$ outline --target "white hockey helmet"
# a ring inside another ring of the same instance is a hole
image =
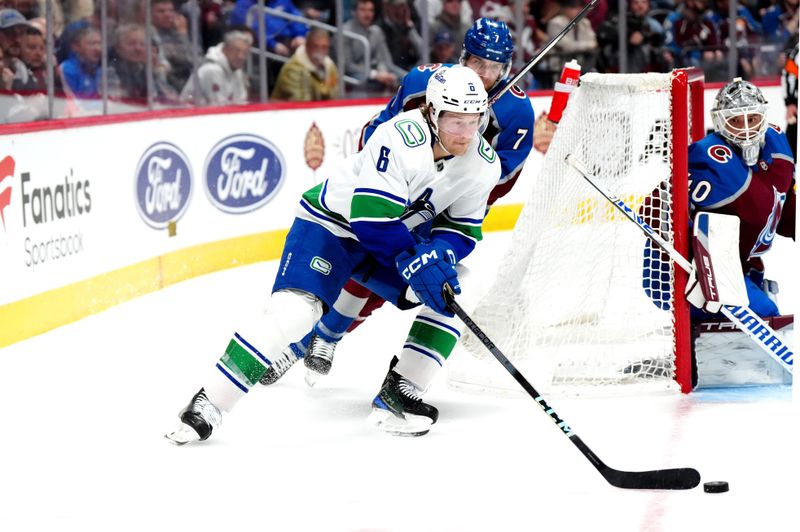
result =
[[[478,130],[483,131],[488,118],[488,95],[479,76],[472,70],[461,65],[455,65],[448,67],[442,67],[433,74],[428,81],[426,92],[426,105],[429,111],[428,117],[434,133],[438,133],[440,114],[444,112],[467,114],[480,114],[481,122]]]
[[[766,118],[767,102],[759,88],[751,83],[740,78],[735,78],[721,89],[717,95],[711,110],[712,122],[717,133],[732,144],[739,147],[742,151],[743,158],[748,166],[752,166],[757,162],[759,152],[765,141],[766,130],[768,126]]]

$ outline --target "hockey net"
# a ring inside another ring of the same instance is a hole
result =
[[[645,235],[563,161],[569,153],[581,160],[606,188],[662,231],[663,236],[685,254],[683,231],[676,235],[675,227],[687,226],[687,192],[686,153],[690,137],[702,137],[702,77],[692,72],[680,71],[664,74],[585,74],[573,94],[518,220],[494,282],[473,313],[474,320],[525,376],[543,390],[568,394],[604,394],[688,388],[689,342],[688,308],[682,296],[686,278],[661,254],[646,249]],[[519,390],[519,386],[476,338],[465,332],[461,348],[448,363],[448,381],[452,387],[499,391]]]

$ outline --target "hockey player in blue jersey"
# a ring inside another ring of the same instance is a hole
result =
[[[337,342],[384,302],[380,298],[355,281],[351,281],[345,287],[333,308],[302,341],[295,344],[265,374],[262,384],[270,384],[282,376],[296,360],[305,356],[309,384],[313,384],[317,376],[329,373]],[[510,191],[514,185],[532,148],[534,116],[533,109],[525,93],[513,86],[490,107],[489,122],[482,136],[495,148],[502,166],[502,174],[499,182],[490,195],[489,205]],[[466,34],[460,62],[477,73],[491,97],[505,86],[513,55],[513,44],[510,32],[504,23],[483,18],[476,21]],[[361,146],[368,140],[377,127],[402,111],[417,108],[424,98],[426,84],[433,74],[448,65],[433,64],[419,66],[406,75],[397,94],[393,97],[385,109],[364,126],[360,140]],[[432,361],[438,365],[448,357],[456,342],[448,341],[447,346],[441,346],[437,353],[414,354],[409,347],[404,348],[401,361],[404,357],[414,362],[401,362],[399,369],[391,369],[387,378],[397,378],[405,373],[416,373],[408,366],[427,365]],[[429,415],[435,421],[437,415],[435,407],[422,403],[419,396],[426,390],[433,371],[428,371],[425,378],[416,383],[416,393],[413,398],[405,401],[406,408]],[[397,361],[395,356],[392,367]]]
[[[286,241],[276,279],[264,314],[240,324],[214,369],[180,415],[179,426],[165,437],[178,445],[208,438],[219,425],[223,412],[229,412],[291,343],[297,341],[332,307],[343,285],[352,276],[403,310],[419,306],[418,319],[443,329],[448,338],[457,320],[444,302],[443,290],[446,284],[459,294],[464,280],[459,262],[470,254],[482,236],[481,227],[489,195],[502,172],[496,152],[478,133],[485,124],[488,96],[475,72],[461,65],[439,70],[428,82],[425,107],[402,113],[378,127],[364,149],[341,162],[324,182],[304,193]],[[402,378],[388,383],[384,399],[375,399],[388,413],[392,402],[409,384]],[[420,349],[433,350],[443,337],[435,334],[419,339]],[[417,231],[421,221],[429,221],[424,232]],[[431,425],[427,416],[418,427]]]
[[[692,218],[698,212],[732,215],[739,219],[738,242],[738,252],[750,309],[762,317],[772,317],[780,314],[777,306],[770,294],[771,283],[765,279],[762,257],[771,247],[776,234],[795,239],[795,166],[793,156],[785,134],[776,127],[768,124],[766,118],[767,103],[761,91],[752,83],[736,78],[720,90],[711,111],[715,131],[689,147],[689,188]],[[690,301],[704,311],[715,313],[719,311],[719,304],[705,302],[699,283],[690,283]],[[693,315],[701,319],[708,316],[697,307]]]

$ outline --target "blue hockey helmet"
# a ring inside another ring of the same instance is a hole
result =
[[[493,85],[507,76],[510,70],[514,48],[512,36],[506,23],[486,18],[480,18],[466,31],[460,62],[461,64],[475,68],[467,62],[471,56],[496,63],[500,65],[497,71],[497,77],[492,81]]]
[[[511,62],[514,47],[511,33],[505,22],[492,20],[487,18],[480,18],[468,29],[465,35],[463,49],[468,53],[492,61],[505,64]]]

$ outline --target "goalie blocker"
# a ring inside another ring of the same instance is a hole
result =
[[[747,306],[750,299],[746,288],[739,258],[739,217],[714,213],[699,212],[694,219],[693,235],[694,267],[687,285],[687,300],[695,306],[693,324],[694,364],[696,371],[696,382],[698,387],[780,384],[792,384],[792,375],[784,370],[777,362],[752,343],[748,337],[733,324],[721,317],[715,317],[723,305]],[[772,328],[780,331],[785,341],[792,343],[793,325],[793,316],[781,316],[767,319]]]

